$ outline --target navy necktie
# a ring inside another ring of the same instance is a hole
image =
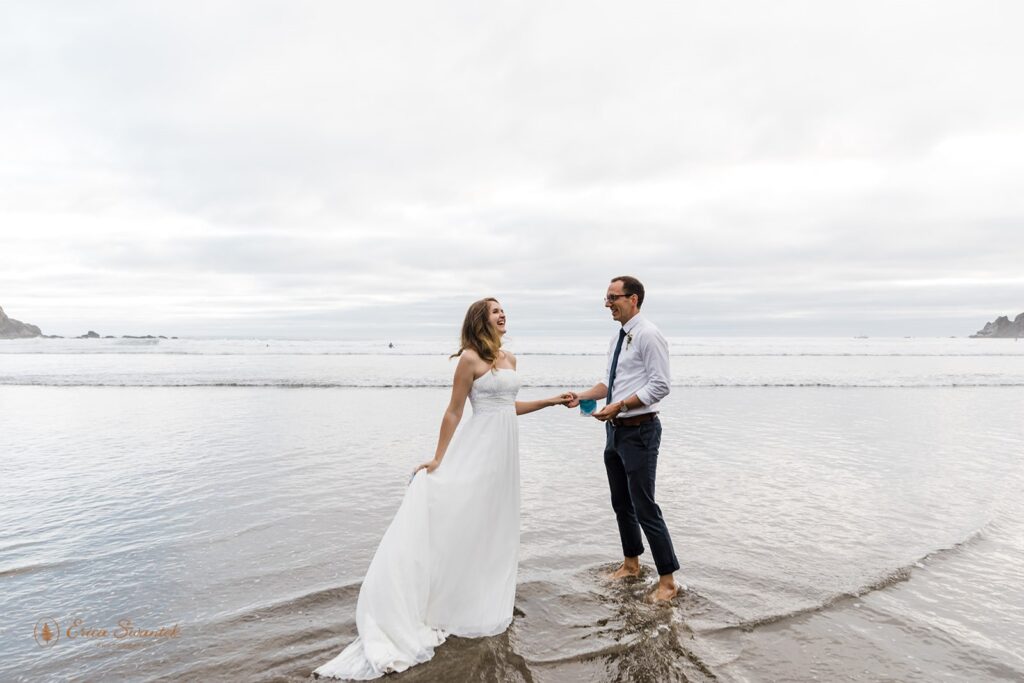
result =
[[[607,390],[606,404],[611,403],[612,399],[612,392],[617,370],[617,363],[621,352],[623,339],[627,336],[624,328],[619,330],[619,337],[612,359]]]

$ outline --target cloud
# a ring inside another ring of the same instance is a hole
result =
[[[1017,34],[1024,8],[1011,2],[963,3],[642,3],[620,8],[577,3],[217,3],[154,5],[110,2],[6,4],[0,17],[0,249],[11,266],[0,272],[0,304],[51,330],[79,333],[78,326],[159,327],[173,333],[347,335],[380,328],[429,331],[459,318],[468,300],[495,293],[533,330],[603,331],[603,312],[586,313],[612,274],[633,273],[646,279],[652,307],[678,333],[904,333],[910,318],[940,333],[964,334],[995,314],[1024,309],[1024,286],[1018,278],[1024,219],[1024,92],[1014,86],[1023,53]]]

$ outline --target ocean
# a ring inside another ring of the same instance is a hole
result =
[[[388,681],[1020,681],[1024,670],[1024,345],[1011,339],[671,338],[673,389],[663,406],[657,493],[682,566],[683,595],[670,606],[651,606],[641,599],[656,579],[648,553],[642,579],[612,586],[601,575],[622,560],[603,467],[601,425],[561,406],[521,417],[522,538],[515,618],[508,632],[490,639],[449,639],[432,660]],[[29,339],[0,342],[0,681],[108,680],[301,681],[354,638],[358,585],[401,497],[413,465],[431,458],[454,364],[452,340]],[[603,378],[607,338],[513,338],[525,400],[590,386]]]

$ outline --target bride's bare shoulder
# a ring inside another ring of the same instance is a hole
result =
[[[460,354],[457,368],[456,369],[456,375],[465,374],[474,378],[483,374],[490,365],[483,360],[475,350],[467,349]]]
[[[468,364],[476,365],[484,363],[479,354],[473,349],[466,349],[459,355],[459,365]]]

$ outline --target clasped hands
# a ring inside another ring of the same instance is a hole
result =
[[[626,409],[622,401],[618,401],[609,404],[591,414],[591,416],[600,421],[604,422],[613,418]],[[572,391],[563,393],[559,398],[568,400],[562,404],[569,408],[574,408],[579,406],[580,398],[578,394]]]

